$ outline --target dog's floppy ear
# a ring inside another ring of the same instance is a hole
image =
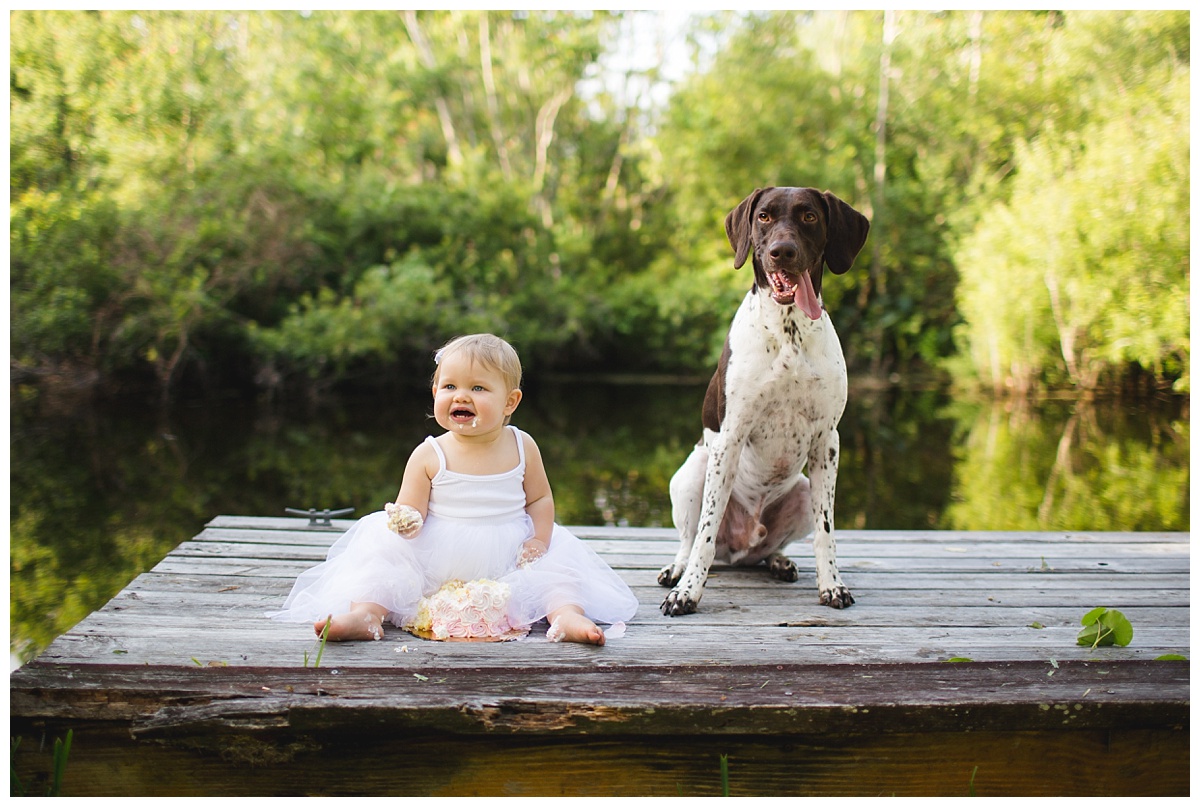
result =
[[[825,264],[836,274],[845,273],[851,266],[865,243],[869,229],[869,222],[866,217],[836,196],[827,191],[822,194],[828,209],[828,232],[825,253]]]
[[[752,218],[755,207],[761,195],[772,188],[762,188],[756,190],[748,196],[732,211],[726,216],[725,227],[728,239],[735,252],[735,269],[741,268],[747,260],[751,248]]]

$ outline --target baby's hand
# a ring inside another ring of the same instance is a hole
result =
[[[400,505],[393,503],[384,504],[384,510],[388,516],[388,528],[404,538],[412,538],[419,532],[423,525],[423,519],[419,511],[408,505]]]
[[[522,544],[518,557],[518,566],[522,568],[528,566],[542,557],[546,553],[547,549],[546,545],[541,541],[535,538],[531,538]]]

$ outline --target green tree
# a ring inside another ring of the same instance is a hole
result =
[[[241,382],[328,384],[385,375],[424,356],[430,345],[467,328],[498,330],[518,343],[531,365],[701,372],[716,360],[723,328],[750,278],[732,271],[721,219],[753,188],[800,183],[831,190],[873,218],[872,234],[855,270],[823,288],[853,368],[884,376],[936,367],[959,349],[978,375],[997,384],[1110,384],[1132,365],[1188,386],[1186,222],[1188,17],[1184,12],[812,12],[718,13],[696,17],[694,69],[661,113],[595,79],[604,54],[633,23],[612,12],[15,11],[10,14],[11,276],[14,363],[19,373],[146,374],[166,393],[199,374]],[[1123,203],[1139,210],[1124,228],[1105,227]],[[1017,311],[1007,278],[1027,283],[1028,304]],[[1127,190],[1092,207],[1086,201],[1111,182]],[[626,89],[657,76],[654,67],[626,73]],[[1149,326],[1145,298],[1171,299]],[[1061,259],[1038,275],[1035,261],[1052,251]],[[1053,213],[1069,207],[1077,222],[1068,228]]]
[[[1189,327],[1189,71],[1178,50],[1160,47],[1156,64],[1141,50],[1146,38],[1177,44],[1180,16],[1098,15],[1067,18],[1073,34],[1066,44],[1072,76],[1080,81],[1080,128],[1064,132],[1047,125],[1037,137],[1018,147],[1008,197],[987,210],[958,253],[964,345],[980,378],[995,389],[1065,383],[1090,391],[1106,379],[1116,383],[1133,364],[1188,389]],[[1089,81],[1078,74],[1092,53],[1108,67]]]

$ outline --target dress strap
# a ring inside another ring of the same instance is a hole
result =
[[[446,471],[447,465],[446,458],[440,445],[432,435],[426,437],[426,442],[431,444],[439,459],[439,473]]]
[[[519,464],[522,468],[525,464],[525,460],[524,443],[522,433],[516,426],[509,424],[508,428],[512,430],[516,438],[519,457]]]

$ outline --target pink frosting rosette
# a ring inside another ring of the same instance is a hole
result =
[[[439,638],[463,638],[465,633],[464,625],[460,617],[454,614],[450,614],[442,618],[439,622],[435,622],[434,627],[435,636]]]

